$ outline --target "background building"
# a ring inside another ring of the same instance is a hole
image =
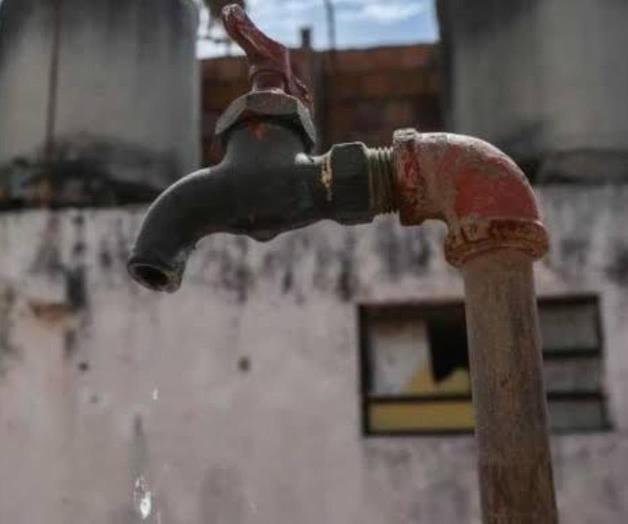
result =
[[[348,228],[325,222],[261,244],[242,237],[217,235],[203,241],[190,261],[182,289],[175,295],[159,295],[140,288],[125,273],[126,254],[145,208],[141,205],[50,209],[32,208],[28,197],[6,206],[0,220],[0,522],[109,523],[421,523],[480,522],[460,278],[442,257],[443,224],[402,229],[395,216],[380,217],[371,225]],[[624,401],[628,396],[628,257],[626,164],[622,163],[623,123],[590,109],[590,90],[571,87],[595,83],[603,72],[610,81],[598,97],[622,111],[619,94],[626,78],[606,63],[570,69],[570,82],[555,79],[538,97],[522,99],[512,89],[521,77],[551,80],[539,61],[573,57],[552,45],[531,53],[521,52],[529,17],[549,27],[581,27],[585,18],[626,15],[617,2],[551,1],[508,9],[495,1],[463,13],[463,2],[441,2],[443,44],[318,53],[304,48],[297,54],[317,95],[317,116],[324,144],[360,139],[373,146],[389,144],[394,128],[412,126],[424,130],[445,128],[482,135],[510,151],[532,175],[552,237],[552,251],[536,265],[552,426],[552,449],[561,520],[570,523],[624,523],[628,515],[628,410]],[[213,122],[229,101],[247,90],[246,68],[241,58],[221,58],[202,62],[202,144],[206,162],[221,154],[210,146]],[[557,142],[508,141],[515,117],[527,121],[550,109],[546,118]],[[4,21],[10,1],[0,8],[0,83],[28,79],[26,72],[8,76],[17,54],[7,47]],[[593,176],[583,149],[609,160],[613,176]],[[10,107],[15,122],[37,120],[28,103],[16,99]],[[557,155],[570,167],[558,177],[540,176]],[[600,124],[607,141],[586,141],[585,127]],[[553,97],[587,113],[584,121],[552,104]],[[163,122],[180,98],[164,95]],[[45,15],[33,8],[25,13],[23,27]],[[153,64],[157,70],[169,69],[168,52]],[[77,67],[75,84],[94,94]],[[191,37],[192,25],[176,26],[184,32],[181,42]],[[96,52],[91,70],[108,63]],[[0,123],[0,142],[6,145],[9,132]],[[186,121],[193,130],[197,116],[189,110]],[[608,45],[606,53],[619,57],[622,49]],[[579,140],[564,146],[570,128]],[[595,34],[620,39],[609,29]],[[189,9],[186,1],[164,3]],[[34,151],[42,134],[33,132]],[[86,127],[99,130],[96,117]]]
[[[111,205],[145,201],[178,178],[198,166],[198,72],[194,57],[197,10],[191,0],[155,0],[150,2],[119,0],[4,0],[1,6],[2,27],[0,35],[0,201],[5,208],[40,201],[51,205]]]

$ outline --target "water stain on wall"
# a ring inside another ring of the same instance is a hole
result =
[[[560,248],[563,262],[581,268],[586,264],[587,256],[590,248],[589,241],[585,238],[578,238],[569,237],[561,239]]]
[[[63,337],[63,355],[66,360],[71,360],[76,356],[80,347],[79,341],[88,324],[89,298],[87,254],[88,248],[85,226],[85,217],[81,211],[72,216],[70,229],[72,237],[69,256],[65,259],[61,251],[64,241],[64,229],[57,213],[53,212],[48,218],[44,231],[35,252],[29,271],[33,284],[29,301],[30,309],[37,318],[55,324],[63,323],[65,332]],[[53,289],[61,288],[62,292],[50,294],[46,289],[49,284]]]
[[[617,245],[614,256],[606,267],[605,272],[610,279],[617,284],[623,286],[628,286],[628,245]]]
[[[356,257],[356,238],[352,230],[348,230],[344,237],[344,244],[342,250],[338,253],[338,257],[340,264],[337,280],[336,291],[338,296],[342,301],[346,302],[352,299],[359,286],[359,278],[356,269],[357,262]]]
[[[375,233],[376,251],[379,255],[382,266],[388,279],[394,282],[407,273],[420,275],[427,271],[429,262],[432,256],[432,251],[424,230],[418,227],[406,228],[402,230],[395,224],[390,221],[380,221],[375,226]]]
[[[7,357],[9,357],[17,355],[17,348],[12,340],[12,336],[13,322],[12,318],[16,297],[14,289],[10,286],[3,286],[0,290],[0,376],[5,372],[5,368],[7,364]]]
[[[257,242],[245,236],[214,235],[204,239],[196,252],[190,259],[184,278],[184,285],[205,285],[228,293],[239,303],[245,303],[254,292],[274,290],[282,296],[292,298],[299,304],[305,303],[313,290],[329,294],[346,302],[352,300],[362,292],[368,283],[363,275],[368,272],[372,279],[373,262],[377,268],[377,278],[394,282],[405,276],[422,276],[429,270],[436,250],[432,245],[432,233],[420,228],[402,228],[394,217],[377,221],[373,226],[376,235],[368,235],[358,228],[352,227],[337,231],[315,226],[281,236],[259,249]],[[110,250],[102,247],[99,256],[101,267],[111,264]]]
[[[107,141],[86,135],[57,139],[52,157],[45,160],[43,150],[34,152],[30,157],[19,157],[0,166],[1,190],[0,207],[6,208],[17,207],[43,201],[51,205],[106,206],[134,203],[149,202],[155,198],[163,187],[162,180],[174,180],[179,171],[171,154],[151,151],[141,147],[114,140]],[[138,173],[153,173],[154,181],[134,181],[139,178]]]

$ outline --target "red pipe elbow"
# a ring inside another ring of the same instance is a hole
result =
[[[395,132],[393,148],[395,167],[394,191],[402,225],[418,225],[428,218],[445,220],[449,228],[445,243],[445,254],[448,261],[456,266],[462,265],[473,256],[498,249],[509,248],[523,251],[533,258],[539,258],[548,250],[548,235],[540,219],[540,214],[534,193],[525,176],[512,159],[493,146],[477,138],[447,133],[433,133],[421,134],[411,128]]]

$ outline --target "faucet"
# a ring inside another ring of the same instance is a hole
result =
[[[395,131],[391,147],[370,148],[359,142],[334,145],[327,154],[311,155],[316,139],[308,90],[296,75],[287,48],[263,34],[236,4],[223,8],[222,16],[227,33],[245,50],[250,66],[251,91],[232,102],[217,122],[216,132],[226,151],[220,164],[188,175],[164,191],[149,208],[132,249],[127,268],[134,279],[150,289],[173,292],[179,288],[189,253],[200,238],[216,232],[243,234],[264,242],[281,233],[328,218],[342,224],[367,223],[381,213],[398,212],[403,225],[416,226],[431,218],[445,221],[448,227],[444,257],[463,272],[465,287],[470,363],[479,457],[480,485],[484,522],[524,522],[550,524],[557,522],[548,437],[537,312],[531,264],[548,250],[548,238],[533,191],[524,174],[506,154],[480,139],[448,133],[419,133],[412,128]]]
[[[217,122],[216,135],[222,142],[225,153],[219,164],[184,177],[161,194],[147,212],[127,266],[134,279],[150,289],[172,292],[179,288],[188,255],[200,238],[212,233],[222,232],[248,235],[259,241],[267,241],[285,231],[305,226],[322,219],[331,219],[343,224],[355,224],[369,221],[387,206],[392,210],[391,196],[392,168],[389,149],[370,149],[361,143],[339,144],[323,155],[310,155],[316,140],[316,132],[311,115],[311,99],[306,87],[294,73],[288,49],[260,32],[238,5],[229,5],[223,9],[223,20],[227,32],[245,51],[250,64],[251,90],[231,104]]]
[[[480,139],[447,133],[420,134],[410,128],[395,132],[392,147],[370,148],[359,142],[334,145],[327,154],[310,155],[317,138],[311,114],[311,99],[307,88],[297,77],[287,48],[263,34],[237,4],[223,8],[223,21],[228,34],[245,50],[250,66],[251,90],[234,101],[217,121],[215,135],[223,144],[225,155],[219,164],[193,173],[181,179],[161,194],[149,209],[143,221],[128,263],[129,272],[136,281],[153,290],[175,292],[180,286],[187,258],[197,242],[206,235],[221,232],[247,235],[259,241],[267,241],[282,233],[327,218],[346,225],[370,222],[377,214],[399,211],[402,224],[417,225],[430,218],[444,219],[450,227],[445,246],[447,259],[459,267],[469,255],[507,245],[526,251],[537,259],[547,248],[547,235],[540,221],[534,195],[524,175],[505,154]]]

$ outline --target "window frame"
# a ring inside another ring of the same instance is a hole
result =
[[[428,301],[368,302],[357,304],[358,326],[358,362],[361,427],[362,436],[372,438],[376,437],[451,436],[469,436],[474,434],[474,429],[417,429],[375,430],[370,427],[370,408],[374,405],[399,404],[415,404],[419,402],[441,402],[472,401],[472,394],[446,393],[435,395],[379,395],[371,393],[374,375],[371,363],[371,342],[369,336],[369,316],[386,314],[397,318],[410,317],[426,318],[430,313],[451,308],[464,308],[464,299],[445,299]],[[599,402],[601,407],[602,424],[594,428],[550,428],[551,435],[586,434],[604,433],[613,429],[608,410],[608,396],[606,392],[604,376],[605,344],[600,296],[594,293],[542,296],[536,298],[539,309],[544,306],[560,306],[595,305],[595,333],[598,343],[596,348],[551,349],[543,350],[543,359],[557,362],[578,359],[588,359],[601,363],[601,373],[599,389],[594,391],[546,392],[547,402],[574,401],[583,401],[590,400]]]

